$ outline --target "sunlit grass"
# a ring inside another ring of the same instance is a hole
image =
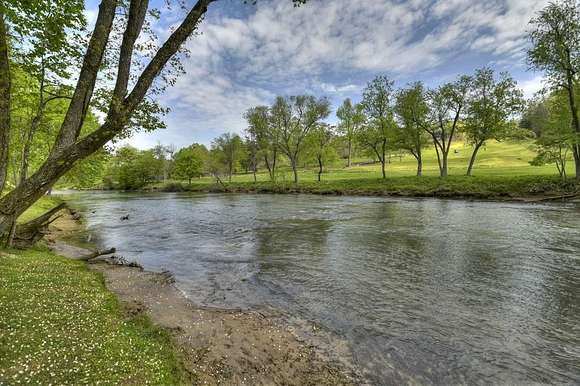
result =
[[[357,158],[353,167],[346,168],[342,160],[326,169],[322,177],[322,182],[317,182],[317,169],[303,168],[299,170],[299,186],[293,185],[292,171],[286,166],[281,167],[275,184],[271,183],[268,174],[263,171],[257,174],[257,184],[252,174],[235,174],[230,184],[226,177],[221,177],[230,191],[292,191],[316,193],[429,195],[510,196],[520,196],[549,193],[565,193],[577,189],[573,182],[564,183],[558,178],[554,165],[547,165],[540,167],[532,166],[528,163],[535,157],[531,142],[491,142],[481,150],[471,178],[465,175],[472,148],[459,141],[453,146],[449,156],[449,178],[440,179],[435,150],[428,148],[424,150],[423,177],[416,177],[416,161],[412,156],[392,157],[387,167],[387,179],[383,181],[379,164],[368,164],[369,158]],[[224,190],[211,176],[198,179],[194,179],[190,187],[185,181],[169,181],[165,184],[152,184],[149,188],[171,190]],[[573,164],[569,161],[568,174],[573,175]]]
[[[63,385],[96,384],[110,385],[125,384],[180,384],[179,368],[166,332],[153,327],[145,317],[129,319],[124,318],[114,295],[106,289],[101,276],[88,270],[83,262],[69,260],[40,249],[36,250],[0,252],[0,384],[56,384]]]
[[[554,176],[557,172],[553,165],[547,165],[539,167],[528,164],[536,155],[532,148],[532,142],[502,142],[490,141],[487,146],[481,149],[473,171],[473,176],[486,177],[502,176],[506,177],[523,176]],[[381,179],[381,164],[359,165],[355,164],[369,162],[369,158],[354,158],[355,165],[345,168],[345,161],[339,160],[326,167],[322,177],[324,181],[341,181],[349,179]],[[465,176],[472,148],[462,142],[457,142],[452,147],[449,157],[449,175],[454,176]],[[387,166],[387,177],[414,177],[416,173],[416,161],[411,155],[405,155],[401,157],[392,156],[391,161]],[[438,176],[439,172],[435,150],[430,147],[423,150],[423,176]],[[300,182],[317,181],[317,168],[300,168],[299,175]],[[279,168],[277,180],[282,183],[294,181],[290,168],[286,165]],[[232,177],[232,182],[254,182],[254,175],[250,174],[237,174]],[[207,176],[199,179],[194,179],[193,184],[215,184],[215,178]],[[265,170],[260,170],[257,176],[257,181],[269,181],[269,176]],[[573,172],[573,163],[568,162],[568,172],[571,176]]]
[[[26,210],[18,219],[18,223],[24,223],[28,221],[32,220],[40,216],[59,204],[61,202],[58,198],[50,196],[44,196],[35,203],[35,204]]]

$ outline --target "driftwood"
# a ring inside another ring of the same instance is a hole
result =
[[[38,217],[26,223],[17,225],[15,231],[13,239],[13,245],[19,248],[25,248],[34,244],[42,238],[47,232],[48,225],[60,217],[58,212],[67,207],[65,203],[61,203],[55,207]]]
[[[103,255],[105,255],[112,254],[116,252],[116,248],[109,248],[111,249],[101,250],[97,249],[97,250],[85,256],[79,258],[79,260],[87,261]]]

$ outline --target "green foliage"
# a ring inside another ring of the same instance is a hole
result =
[[[87,269],[85,263],[63,258],[44,250],[36,250],[0,252],[0,345],[0,380],[16,384],[181,384],[182,372],[174,353],[169,334],[155,327],[143,316],[129,319],[124,318],[114,295],[107,290],[100,275]]]
[[[131,190],[140,188],[158,179],[162,172],[163,165],[163,161],[155,156],[155,152],[152,150],[141,151],[129,146],[125,146],[118,149],[114,157],[112,157],[107,174],[105,178],[105,185],[108,187],[115,187],[126,190]]]
[[[299,159],[304,151],[306,139],[310,132],[324,119],[330,114],[330,103],[328,99],[324,98],[317,98],[307,95],[300,95],[288,97],[277,97],[275,102],[271,109],[272,120],[275,122],[275,126],[279,132],[279,147],[289,160],[294,172],[294,181],[298,182],[297,168],[299,163]]]
[[[399,147],[409,152],[417,159],[421,159],[421,149],[427,145],[427,133],[425,129],[429,123],[428,121],[429,109],[426,92],[421,82],[417,82],[404,89],[400,90],[397,94],[396,101],[395,110],[400,122],[397,134],[397,142]]]
[[[463,129],[468,140],[475,145],[482,145],[489,139],[502,140],[509,136],[515,128],[515,115],[522,111],[524,103],[522,91],[518,88],[514,79],[507,73],[501,73],[496,80],[493,69],[487,68],[477,69],[473,78],[469,101],[467,108]]]
[[[238,166],[240,159],[242,156],[242,140],[239,135],[231,133],[225,133],[215,139],[212,143],[212,150],[211,155],[214,174],[220,174],[220,171],[226,173],[230,179]]]
[[[537,155],[530,163],[531,165],[540,166],[547,164],[553,164],[557,169],[560,176],[564,179],[567,177],[566,166],[571,155],[572,149],[574,144],[580,142],[577,135],[570,124],[571,120],[571,114],[567,104],[567,95],[563,92],[554,92],[549,97],[542,101],[538,102],[532,107],[536,111],[542,111],[542,114],[530,115],[530,124],[538,130],[539,134],[536,140],[535,147]]]
[[[13,40],[13,60],[18,63],[31,75],[37,79],[46,78],[53,81],[69,78],[70,65],[79,59],[83,40],[80,33],[85,29],[86,21],[84,15],[84,1],[78,0],[59,1],[43,0],[4,0],[0,5],[0,9],[6,16],[9,27],[16,33]]]
[[[359,144],[368,151],[373,153],[381,163],[383,178],[386,178],[385,170],[387,153],[388,149],[393,147],[394,143],[391,141],[394,137],[397,127],[394,115],[393,95],[394,91],[394,82],[385,76],[378,76],[369,83],[363,92],[363,99],[361,104],[366,115],[366,121],[362,128],[358,131],[357,139]]]
[[[337,110],[336,114],[339,121],[337,128],[338,133],[342,135],[345,140],[347,147],[347,157],[348,161],[347,166],[351,166],[351,159],[353,155],[353,146],[358,132],[365,121],[365,117],[362,104],[353,104],[348,97]]]
[[[530,21],[531,29],[529,36],[532,44],[528,52],[528,61],[533,67],[546,73],[548,81],[557,89],[563,86],[568,87],[568,78],[573,75],[575,81],[580,67],[580,6],[576,0],[559,0],[548,4],[535,18]]]
[[[185,148],[178,151],[175,156],[175,177],[188,180],[191,185],[192,178],[193,178],[202,176],[206,167],[208,160],[208,152],[204,145],[194,144],[189,147]]]
[[[104,178],[106,165],[111,155],[105,150],[101,150],[80,161],[68,172],[59,180],[58,186],[64,186],[79,189],[92,188],[100,184]]]

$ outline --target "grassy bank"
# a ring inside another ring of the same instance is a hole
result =
[[[125,315],[115,296],[106,289],[102,277],[98,274],[88,270],[85,263],[57,256],[46,250],[39,248],[25,251],[0,251],[0,384],[101,384],[106,385],[129,384],[181,384],[182,376],[168,333],[155,327],[143,316],[131,316]]]
[[[302,182],[297,185],[286,182],[236,182],[220,184],[213,182],[201,182],[189,184],[180,182],[173,182],[151,186],[146,189],[167,191],[218,192],[273,193],[302,193],[336,195],[373,195],[423,197],[474,198],[490,199],[507,198],[534,198],[565,195],[577,192],[580,188],[573,180],[565,182],[557,177],[537,176],[517,176],[509,177],[499,176],[475,177],[451,176],[445,179],[431,176],[422,177],[392,177],[385,180],[375,178],[369,179],[348,179],[317,182],[309,181]]]
[[[416,177],[416,162],[412,156],[393,157],[387,167],[387,179],[383,181],[379,164],[367,164],[368,159],[356,159],[357,164],[347,169],[341,164],[326,168],[321,182],[317,182],[317,169],[303,168],[299,171],[300,184],[294,185],[291,170],[286,166],[282,166],[278,172],[277,183],[270,182],[268,174],[263,171],[257,174],[257,183],[252,174],[238,174],[233,176],[230,183],[226,177],[221,178],[225,185],[218,184],[213,177],[205,177],[193,180],[191,186],[185,181],[169,181],[165,183],[157,183],[146,186],[144,190],[219,192],[223,191],[240,192],[306,193],[321,194],[428,196],[437,197],[515,198],[551,195],[566,195],[574,192],[579,188],[573,181],[563,182],[556,174],[555,166],[549,165],[539,167],[531,166],[528,162],[535,157],[531,142],[491,142],[481,151],[476,164],[473,177],[464,176],[472,148],[458,141],[453,147],[449,157],[449,177],[444,179],[439,177],[436,155],[433,149],[425,149],[423,177]],[[568,174],[573,177],[573,164],[569,161]]]

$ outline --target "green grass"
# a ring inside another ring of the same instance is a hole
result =
[[[169,335],[164,331],[154,327],[144,316],[129,319],[125,317],[114,295],[106,289],[101,275],[88,270],[85,263],[60,257],[40,248],[31,250],[0,252],[0,384],[58,384],[62,385],[93,384],[113,385],[122,384],[155,384],[172,385],[180,383],[181,371],[172,347]]]
[[[556,169],[552,164],[539,167],[532,166],[528,163],[536,156],[530,142],[490,142],[486,147],[481,149],[473,173],[473,177],[465,176],[468,162],[471,155],[471,148],[461,143],[457,143],[453,146],[449,156],[449,178],[440,179],[435,150],[425,149],[424,158],[423,177],[416,177],[416,161],[412,156],[393,157],[387,167],[387,179],[383,181],[379,164],[353,166],[349,168],[338,165],[328,168],[323,175],[321,183],[317,182],[317,169],[300,169],[298,186],[294,185],[292,174],[288,167],[281,167],[276,184],[270,183],[268,173],[258,173],[257,183],[253,182],[253,175],[249,174],[234,175],[231,183],[226,183],[226,188],[219,186],[211,176],[195,179],[190,187],[185,181],[171,181],[165,184],[157,183],[146,188],[173,191],[206,191],[299,192],[323,194],[368,194],[447,197],[462,196],[487,198],[504,197],[518,197],[548,194],[567,194],[575,191],[579,188],[572,182],[562,182],[556,174]],[[573,164],[571,160],[568,165],[568,175],[573,176]],[[369,159],[355,159],[361,164]]]
[[[57,198],[50,196],[44,196],[39,200],[31,207],[26,210],[18,219],[18,223],[24,223],[32,220],[40,216],[62,202]]]

